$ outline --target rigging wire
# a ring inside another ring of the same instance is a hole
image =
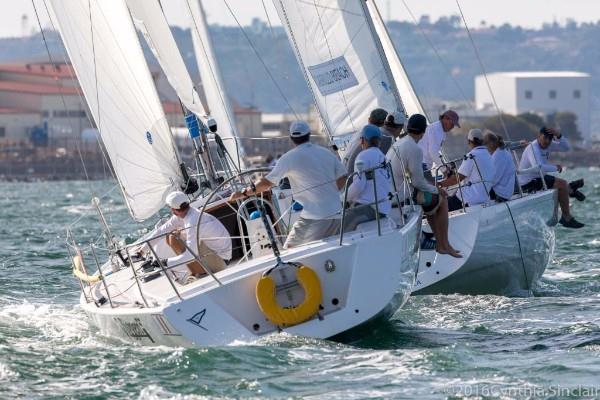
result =
[[[467,97],[459,83],[452,73],[450,67],[446,64],[438,50],[429,36],[425,31],[419,24],[417,19],[405,0],[402,0],[403,4],[410,16],[413,21],[419,32],[432,49],[437,58],[442,65],[446,71],[447,75],[451,78],[459,93],[463,100],[464,104],[468,106],[472,111],[476,111],[471,102]]]
[[[55,72],[58,74],[59,72],[55,62],[53,60],[47,41],[41,22],[35,1],[31,0],[33,6],[36,19],[38,23],[43,40],[46,51],[50,62],[54,68]],[[75,140],[76,149],[84,172],[85,177],[89,187],[91,193],[94,195],[94,190],[93,186],[90,181],[89,176],[86,165],[81,152],[80,143],[80,137],[79,140]],[[64,95],[61,89],[62,87],[59,80],[57,80],[57,85],[63,105],[65,113],[68,115],[68,109]]]
[[[211,76],[213,81],[217,83],[220,82],[217,79],[216,73],[213,68],[213,63],[207,60],[210,60],[206,46],[202,39],[197,23],[189,3],[190,0],[186,0],[186,4],[188,7],[189,13],[191,18],[198,38],[204,54],[205,60],[208,64]],[[236,125],[234,116],[230,115],[230,111],[226,104],[224,96],[224,88],[219,88],[218,93],[221,104],[229,121],[230,126],[232,130],[235,130]],[[209,104],[207,104],[207,110],[209,113],[211,112]],[[163,10],[163,14],[166,21],[166,17]],[[216,63],[217,61],[216,59],[212,60]],[[202,7],[202,4],[199,4],[199,7]],[[201,0],[194,0],[199,2]],[[196,90],[195,86],[193,90]],[[197,60],[198,63],[200,60]],[[206,95],[206,89],[205,92]]]
[[[506,137],[510,140],[510,137],[501,112],[490,84],[485,67],[484,65],[478,49],[472,36],[465,17],[459,2],[459,0],[455,0],[462,20],[478,61],[483,74],[490,94]]]
[[[275,35],[274,31],[268,11],[264,0],[261,0],[263,8],[270,30],[272,36],[275,40]]]
[[[96,139],[100,150],[104,160],[103,167],[104,176],[106,177],[106,167],[108,167],[109,172],[112,178],[116,180],[116,178],[107,154],[100,137],[96,134]],[[53,31],[57,31],[51,16],[46,0],[43,0],[44,7],[49,20]],[[69,68],[68,71],[69,75],[72,80],[77,81],[77,77],[73,72],[73,68]],[[89,113],[86,112],[86,117],[91,127],[95,126],[95,124],[92,120]],[[65,65],[70,64],[67,58],[65,53],[63,51],[62,56],[62,60]],[[80,101],[83,105],[87,103],[83,97],[80,91],[77,92]]]
[[[325,31],[321,15],[319,12],[319,7],[316,2],[316,0],[312,1],[319,21],[319,25],[321,29],[330,57],[330,59],[334,59],[330,44],[329,40]],[[341,96],[349,118],[350,123],[354,132],[357,132],[358,130],[354,121],[352,117],[351,113],[346,96],[345,91],[341,89]],[[365,18],[369,18],[366,15]],[[351,42],[349,46],[353,43]]]
[[[287,105],[294,115],[296,119],[300,119],[299,115],[292,106],[290,102],[280,86],[275,79],[272,73],[261,56],[251,40],[245,30],[240,23],[237,17],[230,6],[228,0],[223,0],[229,12],[233,18],[247,41],[252,49],[275,86]]]

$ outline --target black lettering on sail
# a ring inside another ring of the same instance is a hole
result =
[[[347,89],[354,86],[358,85],[358,81],[344,57],[342,56],[318,65],[308,67],[308,69],[321,94],[325,96],[331,94]]]

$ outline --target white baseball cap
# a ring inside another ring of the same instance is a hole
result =
[[[467,138],[469,141],[473,141],[474,139],[483,140],[483,133],[481,129],[474,128],[476,129],[471,129],[468,134]]]
[[[173,209],[179,209],[183,203],[189,203],[189,199],[188,198],[183,192],[179,191],[175,191],[168,194],[165,201],[168,206]]]
[[[386,118],[386,124],[390,124],[396,126],[405,125],[406,121],[406,117],[404,113],[399,111],[392,111]]]
[[[298,121],[293,121],[290,125],[290,127],[289,132],[291,137],[302,137],[307,135],[310,133],[310,129],[309,124],[302,120],[296,120]]]

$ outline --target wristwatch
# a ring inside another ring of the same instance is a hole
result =
[[[248,187],[245,187],[241,192],[241,193],[244,197],[248,197],[247,190],[248,192]]]

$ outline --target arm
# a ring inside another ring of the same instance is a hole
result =
[[[556,140],[554,138],[550,146],[550,150],[552,151],[563,152],[570,151],[571,149],[570,143],[568,142],[567,138],[559,134],[559,136],[555,136]]]
[[[532,150],[529,155],[530,159],[529,160],[532,166],[537,166],[543,171],[541,172],[547,173],[558,172],[558,167],[555,165],[547,163],[545,159],[542,156],[537,146],[532,146]],[[533,159],[530,158],[533,157]]]
[[[358,174],[353,176],[353,180],[348,189],[347,198],[348,202],[353,202],[357,200],[362,192],[364,191],[367,184],[366,174],[363,172],[366,166],[363,160],[359,156],[356,160],[354,170]]]
[[[407,167],[410,174],[413,187],[421,191],[433,193],[437,193],[438,192],[437,188],[426,180],[424,176],[422,165],[423,156],[420,148],[418,148],[418,152],[408,158],[407,163]]]
[[[339,159],[335,155],[334,157],[334,168],[336,179],[336,186],[339,192],[341,190],[345,187],[348,175],[346,169]]]
[[[269,180],[265,177],[262,177],[254,183],[254,188],[250,187],[246,187],[243,191],[239,192],[239,191],[232,193],[229,198],[229,201],[233,201],[245,198],[249,196],[269,190],[274,186],[274,183]]]
[[[438,137],[438,133],[434,134],[434,132],[430,132],[428,144],[427,149],[429,156],[432,161],[432,165],[440,165],[440,157],[439,153],[442,145],[443,137]]]

